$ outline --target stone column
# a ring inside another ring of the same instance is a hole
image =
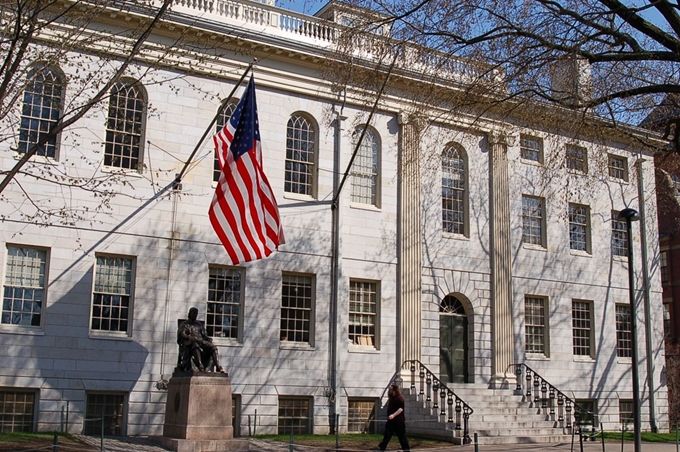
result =
[[[514,372],[508,372],[508,366],[514,362],[514,337],[512,312],[512,257],[510,219],[508,163],[507,147],[514,145],[514,138],[502,133],[493,132],[488,135],[490,147],[490,207],[491,229],[491,245],[492,333],[492,365],[491,386],[497,388],[505,387],[514,384]]]
[[[421,205],[420,198],[421,188],[420,165],[420,121],[403,113],[399,117],[400,130],[399,151],[398,226],[398,314],[399,341],[397,355],[401,364],[406,360],[421,359],[421,326],[422,322],[421,303],[421,282],[422,264],[421,245],[422,241],[421,224]]]

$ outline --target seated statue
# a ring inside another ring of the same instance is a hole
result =
[[[184,372],[195,371],[203,372],[207,370],[225,373],[224,367],[220,366],[217,346],[212,342],[212,338],[209,337],[202,323],[197,320],[198,312],[198,308],[192,307],[189,311],[187,319],[179,323],[177,334],[177,342],[179,346],[179,354],[178,365],[176,371]]]

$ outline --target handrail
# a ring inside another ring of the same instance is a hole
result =
[[[440,410],[437,414],[441,419],[446,417],[447,422],[454,423],[454,412],[455,414],[455,430],[463,430],[463,443],[466,444],[472,443],[469,432],[469,417],[473,414],[474,410],[451,389],[438,378],[422,363],[418,360],[405,360],[403,366],[404,368],[408,363],[411,373],[411,384],[410,388],[413,394],[416,389],[416,381],[415,372],[418,365],[420,379],[419,396],[424,397],[426,402],[432,402],[432,410]]]
[[[553,421],[568,429],[572,429],[571,416],[572,408],[574,412],[574,425],[580,428],[581,425],[579,421],[585,415],[590,415],[593,420],[593,428],[596,414],[584,408],[558,389],[525,363],[513,363],[508,368],[513,367],[517,382],[516,392],[526,395],[526,401],[533,401],[536,405],[540,402],[541,404],[539,408],[544,414],[548,414]],[[526,392],[523,391],[522,385],[522,381],[526,381]],[[557,418],[555,420],[556,408],[557,406]]]

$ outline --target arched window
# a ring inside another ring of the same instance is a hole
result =
[[[220,131],[225,127],[236,108],[238,103],[238,99],[229,99],[226,104],[218,117],[216,125],[216,134]],[[213,182],[218,182],[221,174],[221,168],[220,170],[219,160],[217,156],[217,151],[215,148],[214,155]]]
[[[448,295],[441,301],[439,311],[442,313],[449,314],[462,315],[466,315],[465,307],[460,300],[456,297],[452,295]]]
[[[57,121],[62,110],[63,94],[64,89],[62,77],[56,69],[49,67],[35,67],[29,71],[24,92],[21,119],[19,133],[18,152],[25,153],[48,134],[50,130]],[[54,134],[37,150],[36,155],[57,158],[57,152],[58,134]]]
[[[442,153],[442,228],[444,232],[467,235],[467,164],[465,152],[462,148],[456,145],[447,145]]]
[[[352,178],[352,183],[351,202],[370,205],[378,207],[379,194],[380,166],[380,145],[378,137],[375,131],[368,127],[353,163],[351,172]],[[364,126],[355,129],[354,140],[359,139]]]
[[[298,114],[293,114],[289,120],[287,126],[285,173],[285,183],[284,188],[285,192],[299,194],[314,197],[316,181],[315,182],[316,138],[316,128],[313,122],[305,116]]]
[[[146,97],[142,88],[134,81],[128,80],[118,82],[111,88],[105,140],[104,165],[123,169],[140,170],[140,165],[143,161],[143,135],[146,111]]]

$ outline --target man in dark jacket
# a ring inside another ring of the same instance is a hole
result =
[[[392,384],[388,390],[387,419],[385,427],[384,437],[379,445],[379,449],[383,451],[385,450],[393,435],[396,435],[403,451],[410,451],[410,447],[406,437],[405,428],[404,399],[400,392],[398,385]]]

